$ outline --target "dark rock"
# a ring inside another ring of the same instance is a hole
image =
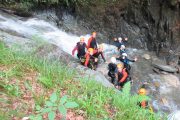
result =
[[[32,17],[33,15],[33,13],[29,11],[25,11],[21,9],[14,10],[10,10],[6,8],[0,8],[0,10],[9,14],[13,14],[21,17]]]
[[[165,65],[153,62],[152,65],[152,66],[161,70],[164,71],[172,73],[174,73],[178,71],[177,69],[171,66],[167,65]]]

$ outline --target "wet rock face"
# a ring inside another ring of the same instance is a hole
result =
[[[179,3],[177,2],[172,7],[172,0],[164,1],[166,0],[147,0],[142,2],[142,1],[137,2],[139,0],[133,0],[136,1],[137,3],[131,3],[129,7],[129,10],[127,14],[127,19],[128,23],[132,24],[132,23],[137,25],[141,30],[141,32],[145,34],[145,39],[144,39],[147,44],[147,46],[144,46],[151,50],[155,50],[158,55],[160,51],[164,49],[162,48],[168,49],[163,51],[167,52],[170,49],[171,45],[176,46],[176,43],[179,43],[179,30],[178,32],[179,27],[177,27],[179,23],[177,22],[180,20],[179,15]],[[174,41],[174,45],[173,43]]]
[[[180,45],[180,22],[179,24],[180,18],[180,11],[179,7],[180,1],[178,0],[124,0],[112,2],[107,2],[108,0],[104,3],[93,0],[88,3],[88,5],[80,4],[76,7],[76,15],[84,20],[83,24],[88,27],[91,31],[95,30],[103,34],[103,36],[99,35],[100,39],[106,42],[111,43],[113,37],[117,36],[128,36],[130,45],[140,48],[146,48],[150,50],[154,50],[158,55],[160,52],[164,52],[168,53],[171,49],[176,52],[180,50],[179,43]]]

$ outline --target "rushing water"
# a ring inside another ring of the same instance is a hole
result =
[[[5,30],[9,30],[14,31],[19,34],[31,39],[33,35],[34,36],[38,36],[43,39],[51,43],[55,44],[60,47],[66,52],[70,54],[73,48],[79,40],[79,36],[77,36],[70,34],[67,33],[62,30],[61,30],[49,23],[43,20],[40,20],[36,18],[32,18],[25,21],[20,20],[15,17],[9,16],[9,18],[5,17],[2,15],[0,15],[0,29]],[[85,41],[86,43],[90,35],[84,35],[85,39]],[[108,48],[106,44],[104,44],[105,48],[105,52],[107,50],[113,50]],[[112,48],[111,46],[110,48]]]
[[[10,31],[22,36],[30,39],[34,36],[38,36],[44,40],[45,40],[60,47],[66,52],[70,54],[74,46],[79,40],[79,36],[67,33],[46,21],[38,19],[39,18],[32,18],[25,20],[23,20],[23,18],[6,14],[0,12],[0,30],[6,31]],[[106,56],[109,56],[115,53],[115,49],[113,46],[106,44],[104,44],[104,47]],[[177,115],[172,114],[169,116],[169,120],[173,117],[177,117],[180,114],[178,113],[180,112],[173,112],[177,114],[179,114]],[[90,35],[85,35],[85,41],[86,43]],[[130,51],[134,51],[136,52],[138,50],[133,49]],[[153,106],[157,106],[159,105],[155,105]],[[156,103],[155,101],[154,104]]]

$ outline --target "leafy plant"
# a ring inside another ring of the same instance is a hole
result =
[[[3,88],[7,94],[15,96],[20,96],[20,94],[21,94],[18,86],[16,85],[9,84],[2,82],[0,82],[0,88]]]
[[[37,114],[37,115],[29,117],[33,120],[42,120],[42,115],[46,114],[47,112],[48,116],[48,119],[50,120],[54,120],[57,112],[58,112],[64,116],[65,117],[67,113],[67,109],[72,108],[78,107],[79,105],[75,102],[70,102],[68,101],[68,97],[66,95],[64,96],[60,99],[59,100],[56,92],[54,92],[50,97],[50,99],[49,100],[45,102],[45,104],[44,108],[42,108],[38,105],[36,106]]]

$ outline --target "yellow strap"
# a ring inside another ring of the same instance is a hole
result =
[[[154,113],[152,106],[150,104],[149,109],[151,113]]]

